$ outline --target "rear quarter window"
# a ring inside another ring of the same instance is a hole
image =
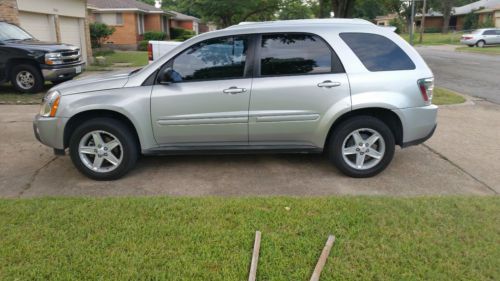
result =
[[[414,70],[416,67],[412,60],[409,57],[398,45],[388,38],[381,35],[368,33],[341,33],[340,36],[344,42],[348,45],[368,70],[373,72],[380,71]]]

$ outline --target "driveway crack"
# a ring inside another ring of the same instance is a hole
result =
[[[32,176],[30,178],[29,182],[25,184],[23,188],[20,192],[17,197],[19,198],[21,197],[32,187],[33,183],[40,172],[42,170],[48,166],[58,158],[59,157],[55,156],[52,158],[34,172]]]
[[[473,175],[457,164],[455,163],[445,156],[429,146],[425,144],[421,144],[423,146],[436,155],[461,171],[491,191],[495,194],[499,194],[496,190],[485,182]]]

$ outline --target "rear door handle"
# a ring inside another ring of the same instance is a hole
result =
[[[328,88],[337,87],[341,85],[341,83],[339,82],[333,82],[329,80],[327,80],[322,82],[316,85],[319,87],[326,88]]]
[[[244,88],[238,88],[234,86],[227,89],[225,89],[224,88],[223,93],[228,94],[235,94],[242,93],[246,92],[246,89]]]

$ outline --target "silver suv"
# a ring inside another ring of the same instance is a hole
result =
[[[91,178],[101,180],[116,179],[126,174],[134,165],[140,154],[149,155],[186,153],[277,152],[326,153],[339,170],[352,177],[370,177],[384,170],[394,157],[395,145],[404,147],[425,142],[433,133],[436,126],[437,107],[431,104],[433,85],[433,73],[415,50],[391,30],[376,26],[364,20],[348,19],[329,19],[249,23],[203,34],[187,41],[150,65],[126,74],[94,77],[64,83],[51,89],[44,98],[40,112],[34,120],[35,136],[43,143],[54,148],[55,154],[64,154],[67,147],[77,169]]]

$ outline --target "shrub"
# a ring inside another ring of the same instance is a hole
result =
[[[486,28],[495,27],[495,25],[492,18],[490,17],[486,17],[488,18],[484,21],[480,23],[479,23],[478,27],[481,28]]]
[[[403,30],[404,25],[402,21],[398,18],[393,18],[389,23],[390,26],[396,27],[395,33],[400,34],[404,31]]]
[[[143,40],[139,42],[138,47],[138,51],[147,51],[149,40]]]
[[[466,15],[464,20],[463,29],[466,30],[476,29],[477,28],[478,18],[479,20],[478,14],[475,14],[474,11],[472,11]]]
[[[171,28],[170,30],[171,38],[176,41],[184,41],[194,36],[195,36],[195,32],[193,31],[180,28]]]
[[[103,42],[104,41],[115,32],[115,28],[114,27],[110,27],[107,25],[103,23],[91,23],[89,26],[90,31],[91,43],[92,47],[95,48],[101,47]]]
[[[147,41],[153,40],[154,41],[161,41],[165,40],[167,36],[165,32],[155,31],[150,31],[145,33],[144,34],[144,40]]]

